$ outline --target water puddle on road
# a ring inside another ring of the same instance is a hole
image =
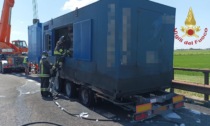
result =
[[[19,94],[20,92],[19,96],[23,95],[34,94],[40,91],[40,87],[39,83],[35,82],[37,81],[31,80],[27,80],[24,85],[21,86],[16,89],[19,91]]]

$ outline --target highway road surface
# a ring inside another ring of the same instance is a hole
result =
[[[14,73],[12,74],[0,74],[0,126],[51,126],[116,126],[179,126],[210,126],[210,109],[201,105],[203,104],[198,102],[192,104],[186,103],[184,108],[175,111],[171,111],[147,120],[140,122],[134,122],[130,120],[127,116],[127,112],[112,104],[107,102],[103,102],[93,108],[88,108],[80,104],[77,99],[68,99],[62,95],[59,95],[56,100],[48,99],[43,99],[40,94],[40,85],[39,78],[34,75],[26,76],[23,74]],[[87,120],[80,118],[82,116],[87,117],[93,120]]]

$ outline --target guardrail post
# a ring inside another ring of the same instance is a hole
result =
[[[209,85],[209,72],[203,72],[204,74],[204,83],[205,85]],[[209,100],[209,95],[205,94],[204,95],[204,100],[207,101]]]

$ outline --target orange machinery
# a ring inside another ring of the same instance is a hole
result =
[[[1,56],[0,63],[0,72],[4,73],[7,72],[20,71],[24,71],[24,68],[22,63],[24,58],[23,54],[27,54],[28,50],[27,46],[25,41],[21,40],[15,40],[11,42],[10,41],[11,23],[11,16],[12,8],[14,5],[14,0],[4,0],[0,22],[0,58]]]
[[[11,25],[11,16],[12,8],[14,5],[15,1],[13,0],[4,0],[4,4],[3,5],[1,18],[0,23],[0,54],[21,54],[29,52],[25,41],[21,40],[16,40],[11,42],[13,43],[10,43],[10,39]]]

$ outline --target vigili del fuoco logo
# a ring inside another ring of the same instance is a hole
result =
[[[186,45],[194,45],[202,42],[205,38],[207,34],[208,30],[207,28],[201,29],[200,26],[196,25],[196,21],[194,16],[192,8],[190,8],[186,19],[185,22],[185,26],[182,26],[180,30],[181,30],[182,34],[183,35],[179,36],[177,28],[174,29],[175,36],[175,40],[176,39],[180,42]],[[198,33],[203,31],[202,36],[199,36]],[[194,39],[190,41],[187,40],[187,37],[189,40],[189,37]]]

